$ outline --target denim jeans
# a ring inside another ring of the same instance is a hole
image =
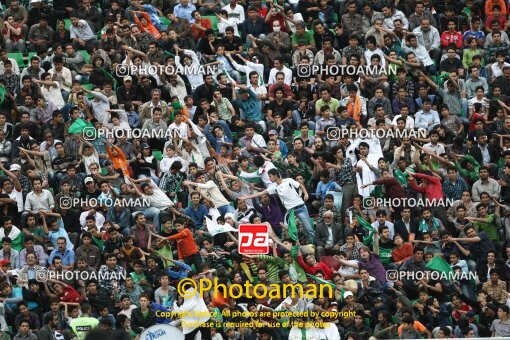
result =
[[[297,208],[294,208],[295,214],[295,215],[303,224],[305,228],[311,242],[313,243],[314,236],[314,232],[313,227],[311,223],[309,213],[307,208],[305,204]]]
[[[297,128],[298,130],[300,126],[302,121],[302,118],[299,112],[300,111],[294,110],[292,113],[292,117],[293,121]],[[308,125],[309,129],[315,131],[316,123],[312,120],[308,120]]]
[[[144,213],[145,217],[152,220],[156,231],[160,232],[160,215],[161,211],[158,209],[154,207],[150,207],[150,208],[145,209]]]
[[[221,215],[223,216],[227,213],[231,213],[234,214],[235,212],[235,208],[230,205],[225,205],[217,208]]]

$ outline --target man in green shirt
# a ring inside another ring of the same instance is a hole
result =
[[[484,204],[479,204],[477,207],[478,217],[466,217],[467,220],[474,222],[474,226],[476,231],[484,231],[487,235],[492,241],[499,241],[499,236],[496,224],[495,223],[495,215],[487,213],[487,206]]]
[[[304,22],[296,22],[296,30],[294,34],[292,34],[291,41],[293,49],[297,49],[300,44],[304,45],[306,49],[311,49],[309,50],[315,51],[316,47],[313,32],[311,31],[306,31],[306,26]]]
[[[472,156],[468,155],[463,155],[460,160],[460,163],[456,158],[455,162],[455,166],[459,172],[460,175],[469,179],[473,183],[479,180],[479,173],[480,165]]]
[[[91,308],[90,304],[85,302],[86,303],[82,303],[81,308],[82,316],[75,319],[71,320],[70,325],[74,333],[78,338],[80,340],[84,340],[88,332],[97,327],[99,323],[99,320],[93,317],[90,317]]]

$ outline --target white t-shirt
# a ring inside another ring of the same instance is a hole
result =
[[[18,212],[22,212],[24,211],[24,207],[22,191],[17,191],[16,188],[13,187],[12,191],[9,195],[9,198],[16,200],[18,208]]]
[[[65,106],[65,102],[63,98],[60,90],[61,90],[60,86],[56,81],[54,86],[50,86],[49,88],[45,86],[41,86],[41,92],[43,95],[46,102],[52,102],[59,110],[63,107]]]
[[[142,194],[142,197],[147,199],[150,200],[150,206],[161,210],[165,210],[171,206],[173,206],[173,202],[170,199],[155,183],[151,178],[150,183],[150,185],[152,189],[153,193],[152,195],[148,195]]]
[[[219,208],[230,204],[228,200],[224,197],[217,185],[212,181],[208,181],[205,183],[198,183],[198,185],[197,185],[201,192],[203,196],[207,198],[213,202],[215,208]]]
[[[304,202],[296,190],[301,186],[298,182],[290,178],[282,179],[282,183],[278,185],[274,183],[267,188],[267,192],[270,194],[278,194],[286,209],[289,210],[304,204]]]
[[[173,137],[177,135],[179,136],[179,145],[177,146],[181,147],[182,145],[182,139],[188,139],[188,133],[189,129],[187,124],[183,122],[182,122],[178,125],[175,123],[170,124],[170,125],[167,130],[167,135],[172,137],[170,137],[170,142],[173,143]]]

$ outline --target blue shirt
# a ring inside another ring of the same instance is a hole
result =
[[[254,92],[250,89],[248,89],[249,97],[247,100],[238,100],[240,99],[234,101],[243,111],[246,118],[249,122],[260,122],[263,118],[261,113],[259,100]]]
[[[169,268],[168,268],[164,271],[169,275],[172,280],[180,280],[186,278],[187,278],[188,272],[188,271],[192,270],[190,266],[182,262],[173,260],[175,261],[172,262],[179,267],[179,271],[174,271]]]
[[[186,19],[191,23],[189,24],[192,24],[196,21],[192,18],[191,14],[196,8],[193,4],[189,4],[185,7],[181,5],[183,4],[179,4],[174,7],[173,13],[176,17]]]
[[[65,266],[69,266],[75,262],[75,255],[73,250],[66,249],[63,254],[58,250],[60,249],[54,249],[51,253],[48,262],[50,264],[52,264],[54,257],[59,256],[62,260],[62,264]]]
[[[440,124],[440,120],[438,112],[434,110],[430,110],[429,112],[425,112],[421,110],[415,114],[415,128],[418,128],[429,129],[438,124]],[[430,125],[429,122],[433,122]]]
[[[57,247],[57,240],[59,237],[63,237],[66,239],[67,245],[67,249],[69,250],[73,250],[74,246],[71,242],[69,238],[68,234],[64,227],[63,221],[61,218],[57,220],[57,224],[59,228],[57,231],[49,230],[48,237],[50,241],[56,249]]]
[[[197,227],[197,228],[202,229],[204,228],[203,221],[205,216],[208,215],[208,210],[203,204],[199,204],[197,210],[195,211],[193,206],[188,207],[184,210],[185,214],[191,218]]]
[[[127,112],[128,122],[130,126],[130,127],[134,128],[138,126],[140,122],[140,119],[138,115],[135,111],[130,111],[132,112]]]
[[[316,189],[316,194],[317,196],[321,195],[321,200],[324,200],[325,196],[328,191],[333,191],[341,188],[336,182],[332,181],[325,183],[323,181],[319,181],[319,182]]]

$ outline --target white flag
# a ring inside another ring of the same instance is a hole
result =
[[[209,232],[212,236],[214,236],[221,233],[230,232],[237,232],[238,230],[234,228],[227,223],[223,225],[219,225],[215,222],[206,217],[206,225]]]

